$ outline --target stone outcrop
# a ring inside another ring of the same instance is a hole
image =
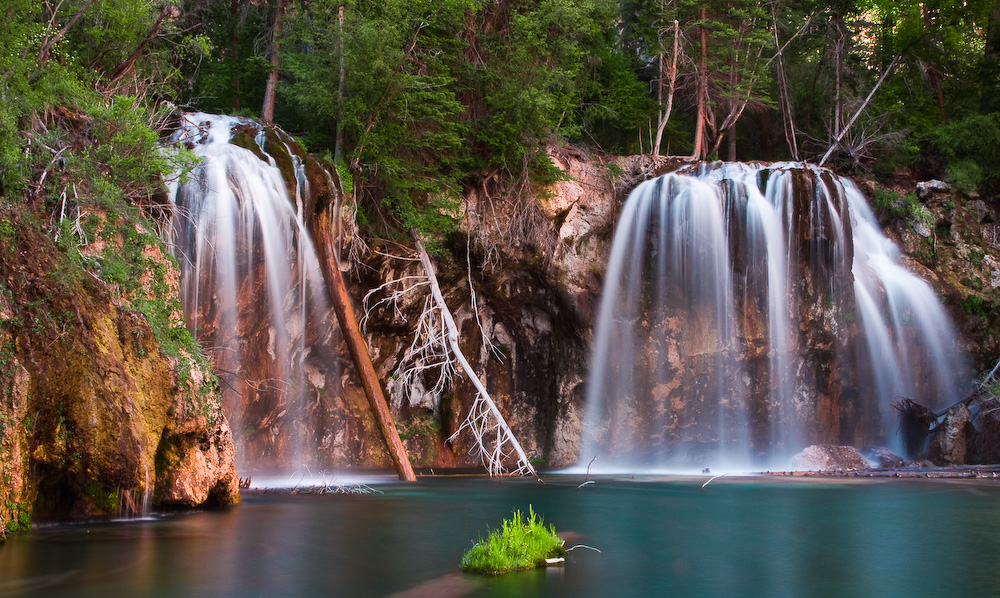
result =
[[[800,453],[792,458],[791,464],[793,469],[803,471],[834,471],[861,470],[870,468],[868,462],[856,448],[849,446],[825,445],[812,445],[807,447]]]
[[[928,444],[927,457],[937,465],[964,465],[970,463],[972,454],[975,430],[971,422],[971,412],[965,404],[959,404],[948,410],[943,419],[931,435]]]
[[[859,450],[867,461],[872,464],[875,468],[882,469],[890,469],[903,467],[907,464],[903,458],[895,454],[885,447],[865,447]]]
[[[880,220],[888,235],[896,241],[908,257],[908,266],[934,285],[949,310],[970,355],[973,375],[993,367],[1000,352],[1000,318],[996,315],[1000,305],[1000,214],[995,200],[986,200],[973,193],[966,193],[935,180],[920,182],[901,180],[889,189],[902,196],[915,190],[919,201],[918,216],[898,217],[890,210],[880,211]]]
[[[165,355],[148,319],[131,302],[141,300],[86,272],[27,213],[9,207],[0,214],[0,369],[4,383],[0,390],[0,530],[23,527],[33,519],[130,514],[142,509],[143,497],[157,497],[159,485],[169,479],[192,475],[184,470],[193,463],[163,459],[165,446],[183,447],[183,453],[215,462],[197,482],[200,500],[160,493],[159,504],[237,503],[238,481],[232,459],[232,439],[219,406],[214,380],[204,362],[181,350],[172,356]],[[170,314],[169,282],[177,273],[166,259],[157,260],[149,251],[146,267],[164,275],[159,291],[137,285],[145,307],[158,306],[165,319],[180,322],[180,313]]]

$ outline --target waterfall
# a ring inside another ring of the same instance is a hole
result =
[[[273,156],[265,151],[265,134],[258,124],[245,119],[202,114],[186,114],[174,141],[186,144],[201,161],[170,193],[175,210],[170,238],[181,272],[181,296],[189,331],[210,352],[237,445],[237,465],[241,472],[301,470],[317,464],[320,438],[325,432],[320,398],[324,387],[339,384],[339,362],[329,305],[317,255],[303,220],[303,199],[310,191],[301,160],[285,144],[285,159],[291,158],[294,183],[287,183]],[[230,141],[243,132],[243,147]]]
[[[959,401],[968,385],[958,341],[934,289],[900,264],[898,249],[882,234],[870,209],[854,184],[823,169],[788,163],[769,166],[715,163],[666,175],[640,184],[625,203],[615,232],[595,334],[580,463],[596,458],[604,469],[737,470],[787,467],[788,459],[810,443],[884,445],[899,451],[901,443],[890,404],[902,395],[936,410]]]

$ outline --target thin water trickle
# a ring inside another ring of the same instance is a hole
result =
[[[613,244],[595,336],[580,464],[597,456],[603,470],[667,469],[720,471],[786,467],[789,458],[811,443],[899,446],[890,404],[903,395],[934,409],[952,404],[968,385],[957,338],[931,286],[899,264],[897,248],[883,236],[863,196],[851,182],[822,169],[787,163],[774,165],[714,164],[657,178],[637,186],[623,207]]]

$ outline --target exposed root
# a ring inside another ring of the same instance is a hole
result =
[[[908,458],[912,458],[921,452],[925,441],[931,430],[932,425],[937,421],[937,416],[929,409],[905,397],[897,397],[898,400],[890,405],[900,414],[900,428],[902,432],[904,448]]]

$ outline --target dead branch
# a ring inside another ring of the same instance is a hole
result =
[[[838,133],[835,139],[819,162],[819,167],[823,165],[836,148],[840,147],[841,141],[851,127],[870,102],[876,92],[882,84],[893,71],[896,65],[902,56],[902,52],[899,52],[887,67],[876,84],[871,90],[859,108],[848,122]]]
[[[159,35],[159,30],[163,21],[173,7],[169,5],[165,5],[157,19],[148,31],[145,37],[125,61],[120,64],[112,73],[109,78],[109,85],[116,82],[131,70],[137,60],[149,43]]]
[[[937,420],[937,416],[929,409],[905,397],[897,397],[897,401],[890,406],[898,412],[903,436],[904,448],[910,458],[917,455],[920,451],[926,438],[931,433],[931,427]]]
[[[475,447],[490,475],[502,475],[505,471],[505,463],[511,458],[516,456],[517,469],[510,473],[517,475],[532,475],[540,480],[537,473],[502,415],[496,406],[485,387],[462,352],[459,343],[459,332],[451,313],[446,304],[437,281],[433,266],[416,232],[412,231],[416,247],[430,284],[431,294],[442,321],[448,348],[454,360],[477,390],[477,395],[467,418],[449,440],[453,440],[464,430],[468,429],[475,439]]]
[[[37,56],[37,59],[40,67],[45,65],[50,55],[51,49],[75,24],[86,10],[92,4],[93,0],[86,0],[79,10],[61,30],[53,37],[45,41],[42,45]],[[54,23],[55,10],[53,13],[53,21]]]
[[[408,319],[400,306],[405,303],[421,305],[415,324],[412,339],[392,375],[404,390],[415,388],[427,376],[436,376],[430,389],[420,391],[439,397],[453,382],[455,376],[460,370],[476,388],[477,394],[469,415],[449,441],[454,440],[463,430],[470,429],[476,442],[473,451],[478,452],[490,475],[507,474],[506,464],[514,460],[518,466],[511,474],[537,476],[526,455],[459,346],[459,331],[450,310],[444,300],[431,260],[415,231],[411,231],[416,247],[416,256],[378,253],[393,260],[420,261],[423,273],[402,275],[382,284],[368,292],[363,299],[364,313],[361,324],[367,327],[378,310],[387,310],[398,320]],[[500,358],[500,352],[490,341],[481,318],[470,270],[468,276],[472,305],[483,339],[483,350]]]

